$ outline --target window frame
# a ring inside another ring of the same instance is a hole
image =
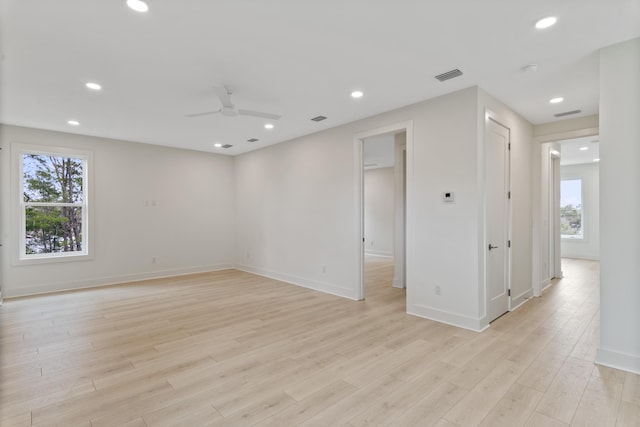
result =
[[[21,265],[77,261],[93,259],[93,231],[92,183],[93,153],[90,151],[66,147],[16,143],[12,144],[14,171],[11,176],[15,179],[14,194],[15,213],[12,223],[16,225],[13,240],[18,246],[12,251],[14,254],[14,265]],[[83,194],[81,203],[39,202],[24,202],[24,155],[32,155],[40,155],[79,159],[83,161]],[[27,206],[55,207],[76,206],[81,208],[82,233],[82,251],[77,251],[37,254],[26,254],[26,210]]]
[[[581,227],[582,235],[570,235],[562,234],[562,230],[560,230],[560,236],[562,240],[577,242],[581,242],[586,241],[585,213],[584,192],[584,178],[581,176],[568,176],[560,178],[560,204],[559,208],[562,209],[562,181],[580,181],[580,203]]]

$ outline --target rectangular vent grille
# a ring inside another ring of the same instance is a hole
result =
[[[320,115],[320,116],[315,117],[311,119],[312,121],[319,122],[327,119],[327,117],[323,116]]]
[[[455,69],[435,76],[436,79],[442,82],[447,80],[461,76],[463,74],[459,69]]]
[[[256,138],[250,138],[252,139],[248,139],[247,142],[256,142],[259,140]]]
[[[233,147],[233,145],[227,144],[226,144],[221,147],[227,149]]]
[[[581,110],[577,109],[579,110],[574,110],[560,113],[556,114],[553,115],[556,117],[562,117],[576,114],[581,113]]]

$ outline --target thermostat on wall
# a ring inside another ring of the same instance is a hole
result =
[[[448,203],[452,203],[455,201],[455,197],[453,192],[445,192],[443,193],[442,194],[442,198],[443,202]]]

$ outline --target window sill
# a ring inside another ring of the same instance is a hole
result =
[[[65,253],[52,255],[46,254],[20,257],[14,261],[14,265],[18,266],[25,265],[54,264],[64,262],[74,262],[91,260],[94,258],[87,253],[79,252],[72,253]]]

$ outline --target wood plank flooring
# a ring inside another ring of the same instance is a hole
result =
[[[594,365],[599,329],[598,262],[564,260],[565,277],[535,299],[494,322],[491,328],[481,334],[406,315],[404,290],[391,288],[392,260],[368,256],[366,266],[366,301],[355,302],[237,271],[223,271],[97,289],[10,300],[0,307],[0,424],[4,426],[144,426],[443,426],[640,426],[640,376]]]

